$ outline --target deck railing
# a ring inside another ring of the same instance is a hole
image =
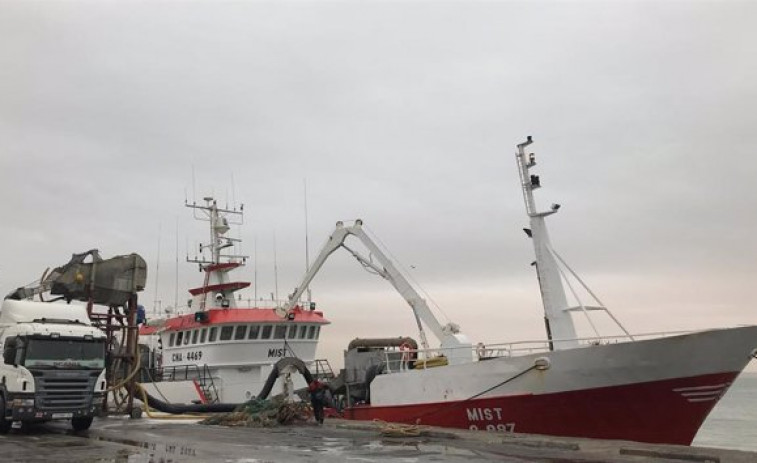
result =
[[[156,368],[142,368],[142,382],[196,381],[203,391],[209,403],[214,403],[218,401],[219,397],[217,388],[215,384],[215,380],[207,364],[199,365],[193,364],[191,365],[171,366]]]
[[[468,354],[460,350],[470,351],[470,362],[504,357],[508,358],[537,353],[550,352],[550,341],[546,340],[526,340],[521,341],[491,344],[480,343],[472,347],[465,346],[428,349],[404,350],[397,348],[387,348],[384,352],[384,370],[388,373],[393,373],[415,369],[431,368],[440,364],[434,365],[433,361],[445,357],[468,358]],[[633,334],[633,339],[626,335],[598,336],[570,339],[556,339],[551,342],[556,343],[568,341],[579,342],[579,348],[601,345],[640,341],[641,340],[666,337],[693,333],[695,331],[667,331],[649,333]]]

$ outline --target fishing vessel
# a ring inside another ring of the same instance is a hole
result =
[[[532,138],[518,145],[517,164],[530,227],[524,230],[532,242],[546,325],[546,340],[509,342],[494,345],[472,344],[456,324],[441,325],[426,303],[371,238],[365,234],[360,220],[349,226],[340,222],[295,295],[300,294],[333,251],[344,246],[359,262],[390,282],[407,301],[417,320],[421,344],[410,338],[355,339],[345,352],[345,368],[331,386],[344,398],[344,416],[349,419],[421,424],[496,432],[515,432],[689,445],[712,409],[755,354],[757,325],[674,334],[664,333],[634,335],[628,332],[551,246],[545,219],[559,210],[557,203],[545,211],[538,211],[533,192],[541,186],[539,176],[531,173],[536,164],[535,155],[526,152]],[[591,319],[604,313],[620,327],[621,336],[602,336]],[[591,336],[578,337],[573,317],[584,316],[594,331]],[[370,250],[367,258],[343,243],[349,235],[358,238]],[[440,340],[440,347],[431,348],[424,332],[424,326]],[[569,305],[565,287],[575,302]],[[288,305],[295,311],[295,298]]]
[[[186,261],[197,264],[204,277],[202,285],[189,289],[191,297],[185,312],[149,322],[141,326],[140,335],[147,368],[142,373],[143,386],[151,396],[160,397],[169,402],[189,403],[240,403],[263,394],[286,392],[305,387],[306,383],[296,370],[279,378],[277,364],[284,358],[297,358],[310,370],[324,373],[331,370],[324,361],[316,361],[315,355],[322,328],[329,323],[312,302],[298,303],[283,317],[274,300],[271,307],[243,305],[250,299],[243,299],[237,292],[249,287],[251,282],[233,279],[232,272],[246,265],[247,255],[228,253],[242,240],[228,236],[231,225],[242,222],[243,208],[221,208],[213,197],[204,197],[205,204],[185,204],[193,210],[195,219],[209,222],[210,242],[199,246],[200,256]]]

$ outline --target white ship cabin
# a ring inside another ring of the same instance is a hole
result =
[[[162,377],[154,379],[164,382],[190,380],[197,382],[207,400],[231,403],[243,402],[259,394],[274,364],[283,357],[296,357],[307,363],[313,362],[322,326],[330,323],[323,316],[323,312],[296,307],[289,319],[283,319],[275,313],[274,309],[258,308],[211,308],[205,311],[169,318],[157,331],[162,349]],[[294,386],[305,387],[304,381],[299,377]],[[148,335],[151,327],[146,327],[142,334]]]

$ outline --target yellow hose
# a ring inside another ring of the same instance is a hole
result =
[[[206,418],[211,415],[187,415],[183,414],[178,416],[172,415],[165,416],[161,415],[153,415],[149,406],[148,405],[147,394],[141,384],[136,383],[137,388],[141,396],[141,399],[143,403],[143,408],[147,416],[152,419],[190,419],[197,420]]]
[[[103,392],[111,392],[121,388],[125,386],[138,372],[140,368],[141,358],[139,350],[138,348],[135,359],[135,367],[120,383],[110,387]]]
[[[147,394],[146,392],[140,383],[135,383],[137,389],[141,396],[141,399],[143,403],[143,409],[148,417],[152,419],[190,419],[197,420],[205,418],[211,415],[184,415],[176,416],[172,415],[166,416],[153,415],[147,401]],[[141,356],[138,347],[137,350],[133,370],[122,380],[119,383],[108,388],[104,392],[106,393],[115,391],[124,387],[139,371],[141,367]]]

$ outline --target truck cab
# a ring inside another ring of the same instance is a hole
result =
[[[91,325],[85,307],[77,305],[11,300],[4,300],[0,314],[0,351],[2,355],[0,366],[0,433],[5,433],[13,426],[21,426],[26,423],[54,420],[69,420],[74,430],[87,430],[101,409],[106,386],[105,369],[105,333]]]

